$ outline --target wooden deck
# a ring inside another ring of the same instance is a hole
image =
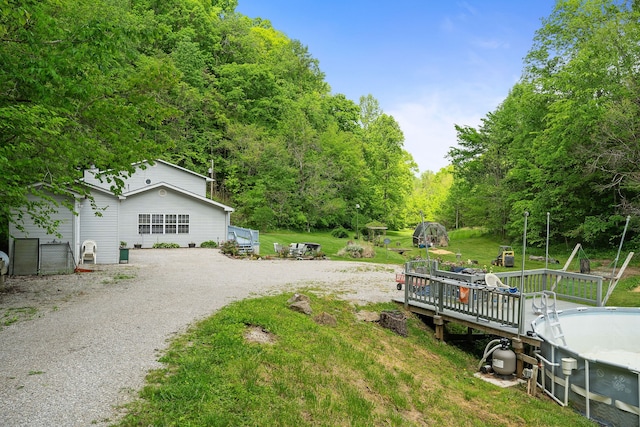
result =
[[[444,325],[448,322],[453,322],[484,333],[508,338],[513,341],[539,347],[541,342],[532,331],[531,322],[543,313],[542,297],[552,295],[554,299],[549,299],[547,306],[550,310],[560,311],[581,306],[599,306],[603,296],[602,277],[556,270],[543,269],[502,273],[497,274],[501,287],[488,286],[483,273],[473,274],[456,273],[436,269],[438,264],[422,261],[415,261],[405,264],[404,297],[393,300],[404,305],[406,309],[433,319],[437,338],[444,339]]]
[[[446,309],[439,311],[432,305],[422,303],[415,301],[410,301],[406,305],[403,298],[396,298],[392,301],[404,305],[406,309],[414,313],[429,317],[434,319],[434,323],[442,322],[443,325],[449,322],[453,322],[471,329],[492,335],[508,338],[512,340],[516,339],[535,347],[539,347],[541,340],[532,334],[531,322],[542,315],[532,308],[530,303],[524,314],[524,334],[520,333],[518,327],[493,320],[482,320],[471,314],[467,314],[452,310]],[[586,305],[558,300],[556,309],[560,312],[572,308],[583,307]],[[439,339],[444,339],[444,334],[438,333]]]

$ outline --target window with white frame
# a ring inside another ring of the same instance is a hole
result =
[[[138,214],[138,226],[139,234],[188,234],[190,230],[189,223],[189,214]]]

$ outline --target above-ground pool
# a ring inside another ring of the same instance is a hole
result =
[[[556,319],[541,316],[532,322],[533,331],[543,340],[539,354],[542,366],[538,380],[539,385],[560,404],[567,404],[600,423],[612,426],[640,426],[640,308],[615,308],[592,307],[566,310],[558,313],[559,329],[556,325]]]

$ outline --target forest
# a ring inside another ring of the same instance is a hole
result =
[[[0,230],[6,235],[8,221],[21,221],[12,211],[32,216],[51,231],[57,226],[48,220],[49,204],[30,202],[29,193],[47,197],[40,187],[57,194],[89,195],[80,180],[83,170],[94,165],[104,171],[103,177],[117,193],[136,161],[161,158],[215,179],[212,197],[235,208],[233,223],[265,231],[281,229],[304,230],[355,229],[356,215],[360,226],[374,221],[395,229],[414,226],[422,219],[441,222],[449,228],[483,226],[506,241],[521,239],[524,211],[529,212],[530,240],[535,245],[545,240],[547,211],[550,219],[550,238],[555,242],[579,241],[602,246],[616,245],[627,215],[631,215],[630,240],[637,239],[640,181],[638,134],[640,130],[640,1],[603,0],[558,0],[553,13],[543,20],[523,65],[523,76],[496,110],[488,113],[478,128],[457,123],[458,145],[449,149],[450,167],[418,174],[413,157],[404,149],[402,129],[393,117],[383,112],[374,94],[363,94],[357,102],[331,90],[318,64],[302,41],[290,39],[264,17],[253,19],[236,12],[237,0],[5,0],[0,3]]]

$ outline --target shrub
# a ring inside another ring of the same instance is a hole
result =
[[[339,238],[344,238],[348,237],[348,231],[343,227],[338,227],[334,229],[331,232],[332,237]]]
[[[375,252],[372,246],[368,245],[363,246],[358,244],[348,244],[345,248],[341,249],[338,253],[339,256],[348,256],[352,258],[372,258],[375,256]]]
[[[176,243],[168,243],[162,242],[164,243],[157,243],[153,244],[153,248],[180,248],[180,245]]]
[[[217,242],[216,241],[208,240],[210,241],[205,241],[201,243],[200,247],[203,248],[217,248],[218,246]]]
[[[239,250],[237,242],[233,240],[230,240],[223,242],[220,247],[220,249],[222,253],[227,255],[236,256],[239,254]]]

